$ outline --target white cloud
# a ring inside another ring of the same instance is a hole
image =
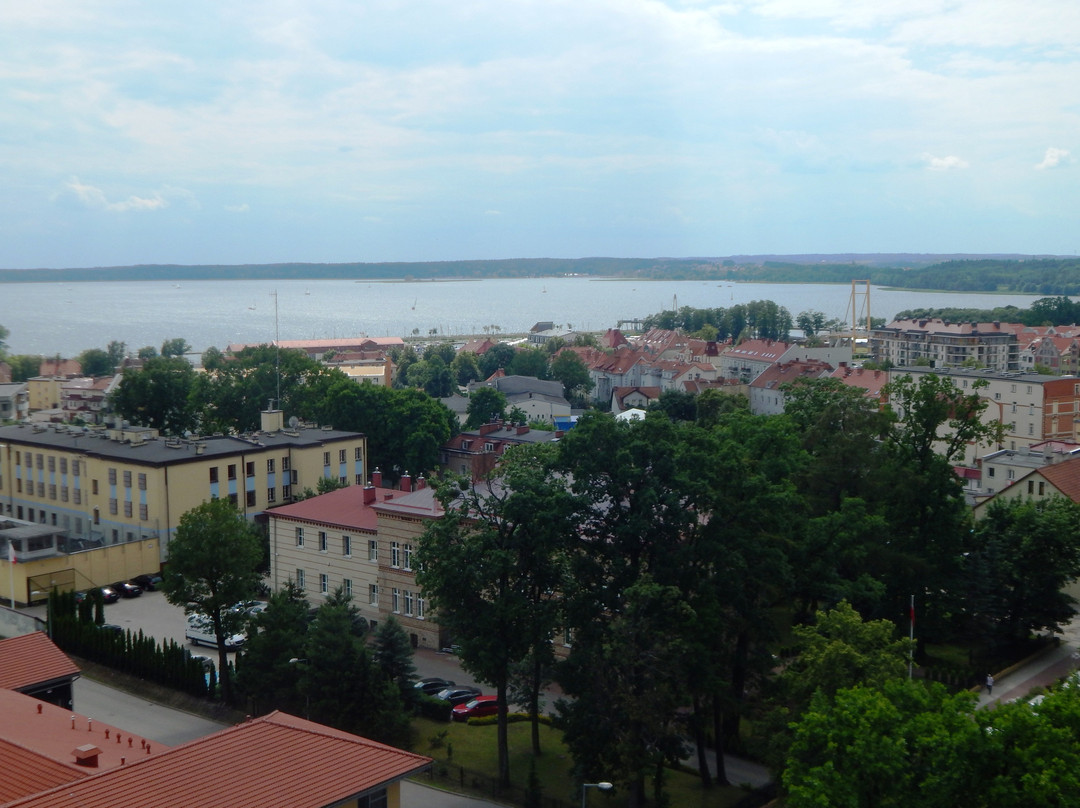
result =
[[[251,209],[247,203],[243,203],[238,205],[226,205],[225,210],[235,213],[246,213]]]
[[[952,155],[941,157],[934,156],[929,154],[924,154],[923,159],[927,164],[928,170],[939,171],[945,171],[957,169],[965,169],[969,167],[969,163],[958,156]]]
[[[111,201],[102,189],[82,182],[77,176],[73,176],[65,185],[65,190],[71,194],[85,207],[112,212],[149,211],[161,210],[170,206],[170,198],[178,198],[187,202],[190,207],[199,208],[198,202],[190,192],[180,188],[167,187],[153,191],[150,196],[131,195],[122,200]]]
[[[1065,149],[1054,147],[1049,147],[1046,151],[1043,159],[1041,163],[1035,165],[1035,169],[1040,170],[1044,170],[1056,168],[1073,162],[1069,151]]]

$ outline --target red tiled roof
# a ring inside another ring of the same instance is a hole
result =
[[[1064,495],[1073,501],[1080,503],[1080,457],[1044,467],[1037,471]]]
[[[364,486],[352,485],[308,499],[271,509],[268,513],[271,517],[283,517],[339,527],[370,532],[376,532],[376,515],[370,504],[364,502]],[[382,499],[388,494],[403,493],[390,488],[375,488],[375,501]]]
[[[96,770],[88,769],[78,770],[11,742],[0,739],[0,804],[5,804],[16,799],[77,780]]]
[[[788,343],[774,340],[752,339],[726,348],[721,352],[721,356],[754,359],[760,361],[774,362],[792,346]]]
[[[0,659],[4,660],[0,668],[0,689],[17,690],[33,685],[79,675],[79,668],[42,632],[35,632],[27,635],[0,640]]]
[[[231,808],[262,808],[269,805],[287,805],[291,808],[322,808],[342,803],[362,793],[422,771],[430,765],[431,759],[283,714],[275,712],[163,752],[136,759],[121,768],[101,773],[10,804],[10,808],[116,808],[118,802],[129,801],[161,808],[189,808],[193,805],[227,806]]]
[[[120,767],[122,757],[129,763],[147,756],[147,744],[152,752],[163,751],[168,747],[102,721],[88,718],[57,706],[11,690],[0,690],[0,739],[69,767],[74,772],[67,780],[75,779],[82,773],[96,773]],[[97,768],[85,768],[75,764],[74,749],[90,744],[100,749]],[[49,784],[39,784],[32,792],[42,791]]]

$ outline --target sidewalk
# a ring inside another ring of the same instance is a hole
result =
[[[995,682],[992,695],[988,694],[985,687],[979,688],[978,707],[984,707],[1026,698],[1032,689],[1053,684],[1080,667],[1080,614],[1064,627],[1059,645],[1032,659],[1015,670],[1002,675],[994,674]]]

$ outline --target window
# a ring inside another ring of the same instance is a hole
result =
[[[62,502],[67,502],[69,498],[69,490],[66,485],[60,487],[60,498]]]
[[[355,474],[355,485],[360,486],[364,485],[363,474]]]
[[[44,482],[37,482],[37,493],[38,497],[44,498],[45,494],[45,486]]]
[[[255,463],[252,461],[248,461],[245,466],[246,478],[253,478],[255,475]]]
[[[351,555],[351,537],[348,535],[342,535],[342,554],[347,557]]]
[[[400,590],[397,588],[392,588],[392,610],[395,614],[400,612]]]
[[[148,506],[145,504],[140,504],[139,509],[139,519],[142,521],[148,521]]]
[[[376,562],[378,561],[378,541],[372,538],[369,542],[369,561]]]
[[[302,591],[305,587],[305,571],[302,569],[296,569],[296,584]]]
[[[319,589],[320,593],[324,595],[328,593],[328,575],[324,573],[320,573],[319,578]]]
[[[267,489],[267,502],[276,502],[276,490],[273,486]]]
[[[1029,436],[1033,436],[1034,434],[1034,424],[1029,422],[1028,427],[1028,432]]]
[[[96,496],[99,493],[98,488],[98,482],[95,478],[91,483],[92,490],[92,494]]]
[[[60,471],[62,474],[66,474],[68,470],[68,461],[66,457],[62,457],[60,460]]]
[[[17,477],[16,482],[16,492],[18,493],[22,493],[22,479]]]
[[[138,476],[138,489],[143,491],[147,490],[147,478],[145,473],[140,473]]]
[[[1010,392],[1015,393],[1017,390],[1017,385],[1015,384],[1011,384],[1011,388]]]
[[[343,487],[347,486],[348,485],[348,481],[347,477],[343,476],[342,476],[338,478],[338,480],[339,484]]]
[[[1016,478],[1015,477],[1015,470],[1013,469],[1008,469],[1007,472],[1007,479],[1011,480]]]
[[[218,467],[210,467],[209,470],[209,482],[212,484],[218,484]]]
[[[1043,496],[1045,493],[1045,482],[1041,481],[1038,484],[1038,492],[1039,496]]]
[[[81,489],[76,488],[74,491],[74,503],[78,505],[78,504],[82,504],[82,496]]]
[[[281,460],[281,467],[284,473],[290,470],[290,460],[289,456],[284,456]]]
[[[131,501],[124,501],[124,516],[128,518],[132,517],[133,513],[133,505]]]
[[[495,447],[492,442],[485,442],[484,447],[484,452],[495,452]]]
[[[396,568],[400,566],[400,544],[397,542],[391,542],[391,567]]]
[[[346,463],[346,449],[341,449],[338,453],[338,459],[339,463]]]
[[[425,603],[423,598],[418,596],[416,599],[417,609],[416,615],[418,619],[424,619],[424,607]]]
[[[1034,494],[1034,481],[1029,480],[1027,487],[1027,493],[1030,495]]]
[[[125,470],[123,473],[123,487],[130,489],[132,486],[132,472],[129,470]]]
[[[330,453],[331,452],[327,451],[323,453],[323,466],[328,467],[330,464]]]
[[[36,458],[36,465],[37,469],[42,470],[44,467],[44,455],[39,453]]]
[[[353,593],[352,580],[345,577],[342,582],[343,592],[345,596],[351,598]]]
[[[1013,402],[1011,406],[1011,411],[1014,415],[1015,414],[1017,410],[1017,406],[1016,402]]]
[[[227,478],[230,480],[236,480],[236,468],[237,468],[235,464],[230,464],[227,468]]]
[[[304,533],[302,527],[298,527],[295,529],[296,539],[296,546],[300,547],[304,546]]]
[[[994,396],[995,400],[1000,400],[1001,398],[1001,393],[999,392],[995,392]]]
[[[49,498],[56,501],[57,495],[57,486],[54,484],[49,484]]]
[[[406,544],[404,547],[404,569],[408,570],[412,570],[412,562],[413,550],[412,545]]]
[[[51,456],[48,459],[48,469],[50,472],[54,472],[56,468],[55,457]]]
[[[282,499],[288,500],[291,496],[291,485],[285,484],[282,487]]]
[[[362,447],[355,447],[354,452],[354,460],[358,461],[362,461],[363,457],[362,456]]]
[[[238,494],[234,493],[230,493],[228,496],[229,501],[235,506],[239,505],[238,504]]]
[[[369,584],[369,605],[378,606],[378,586],[375,584]]]
[[[80,465],[78,461],[72,461],[72,472],[75,477],[80,477]]]
[[[115,468],[109,468],[108,471],[108,482],[110,486],[115,486],[117,483],[117,472]]]
[[[413,613],[413,593],[408,590],[404,590],[404,614],[411,616]]]
[[[387,792],[385,788],[364,796],[358,799],[357,804],[357,808],[387,808],[388,804]]]
[[[327,552],[327,535],[325,531],[318,531],[318,547],[319,551],[323,552]]]
[[[988,476],[992,478],[993,477],[995,476],[995,471],[996,471],[995,467],[991,466],[989,467],[988,468]]]
[[[266,460],[267,474],[273,474],[275,471],[275,461],[272,457]]]
[[[109,512],[112,516],[118,514],[118,500],[114,498],[110,498],[109,503]]]
[[[256,504],[256,495],[255,491],[251,490],[246,492],[246,503],[248,507],[254,507]]]

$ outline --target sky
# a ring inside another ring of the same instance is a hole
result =
[[[1080,4],[1075,0],[346,0],[32,0],[3,0],[0,17],[0,268],[70,267],[162,263],[203,264],[441,260],[538,257],[722,256],[747,253],[964,252],[1074,255],[1080,248]]]

